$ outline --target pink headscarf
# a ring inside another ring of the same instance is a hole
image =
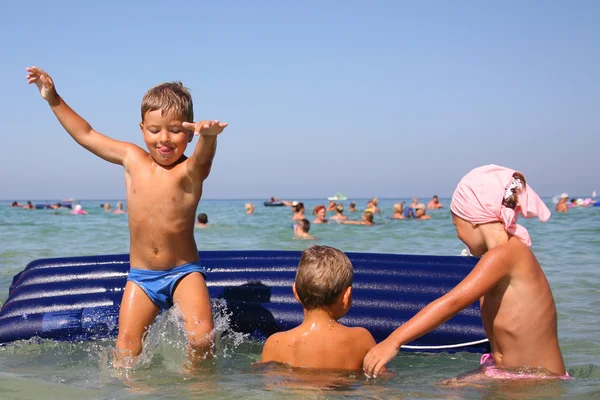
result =
[[[491,164],[473,169],[461,179],[453,195],[451,203],[451,209],[454,214],[463,219],[472,223],[481,224],[498,221],[504,224],[506,231],[519,239],[528,246],[531,246],[530,236],[523,226],[516,224],[519,212],[526,218],[538,217],[543,222],[547,221],[551,215],[550,211],[529,185],[525,185],[519,180],[513,178],[513,174],[518,171]],[[514,189],[518,196],[518,203],[514,210],[503,205],[503,200],[509,198]]]

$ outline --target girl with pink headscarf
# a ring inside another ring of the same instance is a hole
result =
[[[524,175],[514,170],[494,165],[487,165],[471,170],[459,183],[454,193],[450,207],[458,238],[466,244],[472,254],[481,258],[471,272],[451,291],[429,304],[365,355],[363,369],[368,376],[376,376],[382,367],[395,357],[401,346],[429,332],[450,319],[460,311],[479,300],[484,328],[490,342],[492,353],[482,356],[480,373],[471,378],[485,377],[506,379],[517,378],[535,379],[563,377],[567,376],[557,336],[557,313],[552,293],[545,275],[530,247],[531,241],[529,234],[525,228],[517,224],[518,215],[528,218],[536,217],[546,222],[552,214],[532,188],[527,185]],[[528,368],[528,373],[523,373],[523,367]]]

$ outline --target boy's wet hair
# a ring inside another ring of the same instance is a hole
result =
[[[294,207],[294,211],[297,212],[299,212],[304,209],[304,204],[302,202],[298,202]]]
[[[198,214],[197,219],[198,223],[200,223],[204,224],[208,223],[208,219],[207,214],[203,213],[199,213],[201,214]]]
[[[339,213],[343,213],[344,209],[344,207],[342,203],[338,203],[337,205],[336,203],[336,209]]]
[[[297,224],[298,228],[307,233],[309,233],[308,232],[310,228],[310,222],[307,220],[309,219],[300,219],[296,221],[296,226]]]
[[[365,211],[363,215],[364,215],[366,219],[370,222],[373,222],[374,218],[374,214],[373,213],[369,211]]]
[[[295,281],[296,291],[299,299],[302,304],[304,309],[311,310],[330,306],[335,303],[338,298],[345,289],[353,285],[353,270],[352,263],[344,253],[334,248],[327,246],[312,246],[302,252]]]
[[[166,82],[153,87],[147,91],[143,98],[141,108],[142,122],[146,113],[158,110],[162,110],[162,116],[169,115],[179,118],[186,122],[193,122],[194,115],[193,112],[193,104],[191,95],[188,89],[184,87],[182,83],[178,82]]]

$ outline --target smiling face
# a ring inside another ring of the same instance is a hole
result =
[[[182,126],[183,120],[178,117],[171,114],[165,114],[160,110],[150,111],[145,114],[143,120],[140,124],[144,140],[151,156],[156,163],[165,166],[173,165],[182,157],[186,148],[192,137],[190,133],[184,130]]]
[[[317,211],[316,216],[319,218],[324,220],[326,217],[326,212],[325,208],[321,208]]]
[[[482,256],[487,250],[482,233],[478,226],[471,223],[459,217],[452,213],[452,219],[456,229],[458,238],[468,247],[471,254],[478,257]]]

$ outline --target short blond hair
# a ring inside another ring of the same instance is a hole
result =
[[[162,115],[173,115],[187,122],[193,122],[194,117],[192,96],[187,88],[180,82],[168,82],[162,83],[153,87],[146,92],[142,100],[141,111],[142,122],[146,113],[151,111],[162,110]]]
[[[353,269],[352,264],[348,257],[340,250],[327,246],[313,246],[303,251],[299,263],[295,281],[296,293],[305,310],[310,310],[322,308],[332,305],[346,288],[352,286],[353,280]]]

